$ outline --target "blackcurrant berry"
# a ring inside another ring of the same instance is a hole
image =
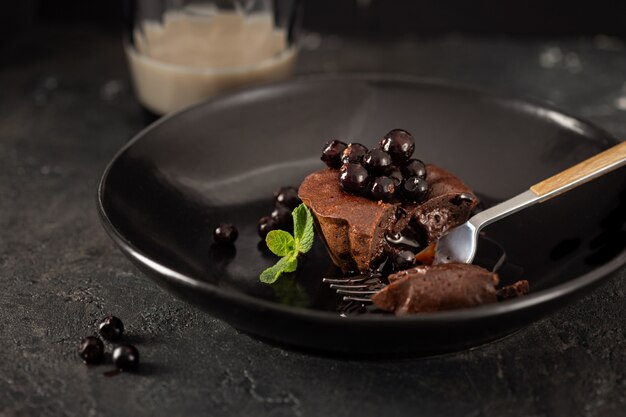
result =
[[[394,129],[385,135],[380,144],[380,148],[389,154],[395,164],[402,165],[412,156],[415,148],[415,144],[413,136],[408,132],[401,129]]]
[[[274,193],[275,200],[275,204],[284,206],[292,210],[296,208],[302,202],[298,196],[298,192],[296,188],[292,187],[282,187]]]
[[[133,370],[137,368],[139,364],[139,352],[134,346],[126,344],[117,346],[112,353],[112,359],[113,363],[118,369],[126,371]]]
[[[290,231],[293,227],[293,223],[291,211],[286,207],[279,205],[277,205],[271,213],[271,217],[277,224],[278,228],[286,231]]]
[[[110,315],[106,317],[99,323],[98,328],[101,336],[107,340],[114,341],[119,340],[123,334],[124,330],[124,326],[122,321],[118,318],[114,316]]]
[[[362,165],[349,163],[341,167],[339,180],[341,188],[348,193],[361,194],[366,191],[369,180],[369,176],[367,171]]]
[[[363,165],[370,173],[375,174],[382,174],[386,172],[391,166],[392,162],[391,158],[389,154],[379,149],[371,149],[363,158]]]
[[[81,358],[85,364],[97,364],[103,361],[104,355],[104,345],[102,341],[97,337],[93,336],[88,336],[81,340],[78,353]]]
[[[322,153],[321,160],[327,165],[331,168],[338,168],[342,165],[341,159],[343,151],[346,149],[347,145],[343,142],[336,140],[330,140],[325,146]]]
[[[419,177],[414,176],[412,177],[406,178],[401,187],[402,193],[405,198],[410,201],[418,202],[422,202],[425,198],[427,194],[429,189],[428,184],[424,179]]]
[[[360,163],[365,155],[367,154],[368,150],[365,146],[359,143],[350,143],[342,153],[342,159],[341,159],[343,163]]]
[[[272,217],[268,216],[263,216],[265,217],[260,218],[258,222],[257,227],[258,235],[263,239],[265,239],[267,235],[270,231],[278,229],[278,225],[276,221]]]
[[[228,223],[222,223],[215,229],[213,234],[214,240],[217,244],[233,244],[236,240],[238,236],[238,232],[237,228],[233,225]]]
[[[426,179],[427,175],[425,164],[421,160],[415,159],[411,159],[401,168],[403,176],[406,178],[413,176],[419,177],[425,179]]]
[[[395,192],[395,183],[391,178],[387,177],[377,177],[372,182],[370,186],[370,191],[369,195],[371,199],[376,200],[388,201],[392,198]]]

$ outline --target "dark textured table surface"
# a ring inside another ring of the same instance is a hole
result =
[[[97,415],[136,416],[210,415],[314,416],[319,415],[573,416],[626,416],[626,269],[593,293],[551,316],[503,340],[473,350],[436,358],[364,361],[314,356],[271,346],[250,337],[176,299],[138,272],[119,252],[101,228],[95,208],[95,192],[100,173],[114,153],[144,125],[142,114],[131,92],[119,35],[82,27],[49,28],[0,43],[0,416]],[[626,137],[626,46],[618,40],[602,37],[578,39],[540,39],[478,38],[458,36],[371,42],[312,34],[305,37],[298,72],[389,71],[454,80],[499,92],[544,100],[594,122],[619,137]],[[93,332],[95,322],[109,312],[124,319],[130,340],[141,350],[141,372],[109,378],[102,376],[107,367],[87,368],[76,357],[77,340]]]

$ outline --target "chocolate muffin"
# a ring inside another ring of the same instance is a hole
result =
[[[459,179],[448,171],[434,165],[426,165],[429,190],[425,200],[420,203],[402,201],[398,199],[387,202],[375,201],[356,195],[344,192],[340,187],[337,180],[339,173],[338,169],[324,169],[313,173],[306,177],[299,188],[299,196],[312,212],[316,220],[316,224],[334,263],[345,272],[365,272],[375,270],[387,259],[400,251],[409,249],[412,253],[418,253],[446,233],[449,229],[465,222],[478,202],[472,191]]]

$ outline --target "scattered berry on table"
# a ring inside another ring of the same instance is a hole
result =
[[[137,368],[139,364],[139,353],[137,349],[133,346],[128,344],[123,344],[118,346],[113,350],[112,355],[112,359],[113,363],[118,369],[126,371],[133,370]]]
[[[88,336],[81,340],[78,353],[81,358],[85,364],[96,364],[101,363],[104,357],[104,344],[98,337],[94,336]]]
[[[101,336],[107,340],[114,341],[119,340],[123,334],[124,330],[124,326],[122,321],[118,318],[114,316],[110,315],[104,318],[99,324],[98,327]]]

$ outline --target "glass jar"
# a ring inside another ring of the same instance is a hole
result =
[[[136,95],[140,103],[148,110],[159,115],[171,112],[217,94],[248,86],[287,78],[292,74],[297,53],[296,35],[299,24],[300,5],[298,0],[250,0],[246,1],[188,0],[136,0],[132,12],[131,29],[124,46]]]

